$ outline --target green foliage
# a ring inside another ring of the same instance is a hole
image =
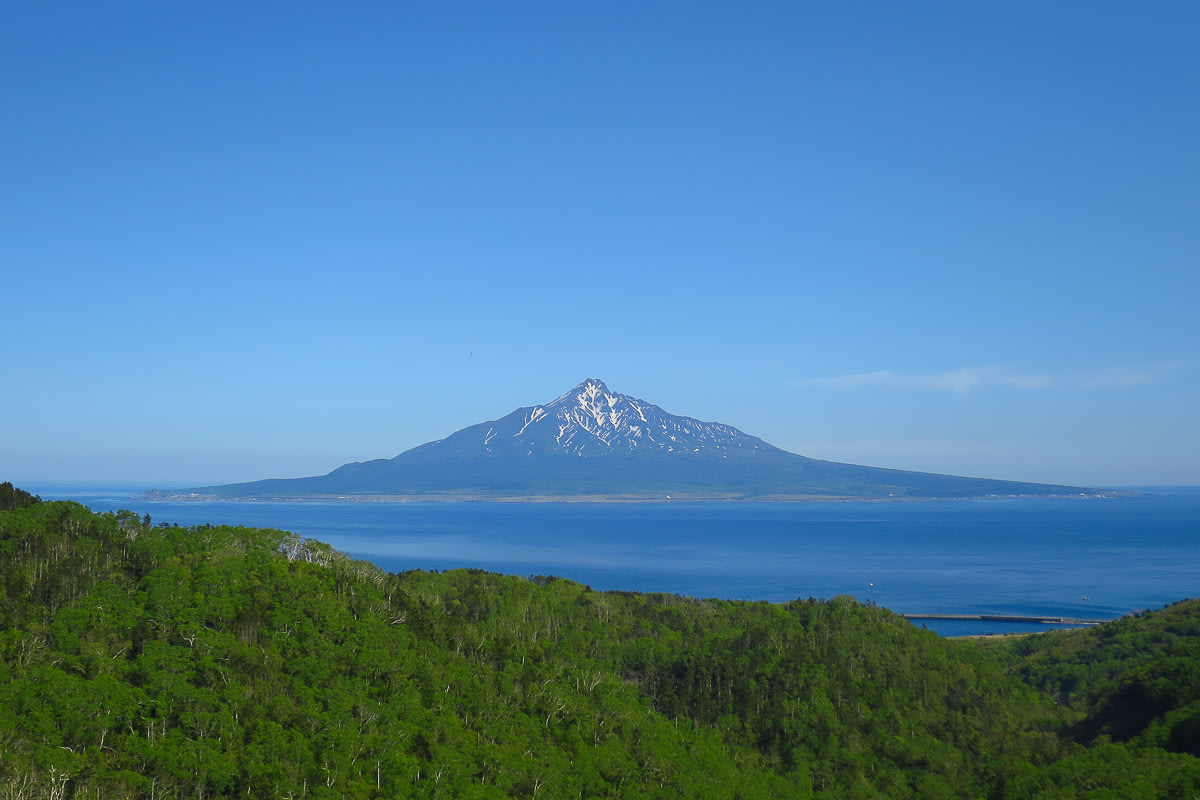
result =
[[[1200,756],[1200,600],[1179,601],[1161,611],[1130,616],[1096,628],[1062,632],[992,645],[1009,665],[1009,671],[1033,686],[1052,695],[1081,715],[1069,732],[1072,738],[1086,745],[1110,741],[1165,749],[1170,752]]]
[[[1005,673],[1032,655],[940,639],[891,614],[844,597],[771,605],[594,590],[557,577],[515,578],[473,570],[391,574],[284,531],[229,527],[155,527],[130,512],[98,515],[75,503],[32,503],[0,513],[0,797],[386,797],[1007,798],[1177,796],[1200,788],[1194,757],[1162,750],[1197,729],[1195,704],[1167,701],[1161,742],[1084,748],[1059,735],[1080,717]],[[1144,673],[1151,695],[1186,673],[1187,652]]]
[[[12,510],[41,502],[40,498],[16,487],[10,482],[2,482],[0,486],[0,511]]]

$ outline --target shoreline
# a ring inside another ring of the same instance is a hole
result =
[[[971,614],[938,614],[904,613],[895,612],[901,617],[911,620],[923,620],[964,621],[998,623],[1022,623],[1056,625],[1096,626],[1113,620],[1109,619],[1064,617],[1060,616],[1038,616]]]
[[[182,494],[150,490],[130,498],[150,502],[234,503],[389,503],[397,504],[426,503],[648,503],[656,504],[687,503],[926,503],[953,501],[996,501],[1026,499],[1067,500],[1099,500],[1139,496],[1138,492],[1119,490],[1056,494],[1020,494],[957,496],[904,496],[894,497],[839,495],[771,494],[748,496],[731,493],[654,495],[628,494],[516,495],[478,493],[284,495],[261,495],[232,497],[194,493]]]

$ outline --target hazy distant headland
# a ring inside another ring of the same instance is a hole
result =
[[[469,426],[441,439],[415,447],[392,458],[346,464],[323,476],[260,481],[145,493],[147,499],[229,500],[416,501],[757,501],[901,501],[1019,496],[1097,497],[1118,494],[1110,490],[904,471],[818,460],[785,451],[729,425],[674,415],[649,402],[611,391],[600,379],[587,379],[550,403],[520,408],[501,418]]]

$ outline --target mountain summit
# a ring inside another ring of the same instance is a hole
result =
[[[733,427],[670,414],[649,402],[611,391],[600,379],[588,379],[547,405],[521,408],[498,420],[468,427],[445,439],[434,441],[408,452],[430,454],[452,452],[461,456],[532,456],[567,455],[585,458],[601,457],[644,456],[672,453],[703,453],[707,456],[726,455],[731,450],[777,450],[759,439],[747,435]]]
[[[410,499],[571,499],[738,499],[742,500],[955,498],[1009,495],[1049,495],[1094,493],[1073,487],[918,473],[815,460],[779,449],[732,426],[671,414],[652,403],[611,391],[601,379],[588,378],[550,403],[520,408],[497,420],[477,424],[404,452],[393,458],[347,464],[321,477],[266,480],[166,493],[151,491],[147,496],[225,499],[341,498]]]

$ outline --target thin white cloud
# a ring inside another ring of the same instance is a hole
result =
[[[1021,372],[1002,365],[990,365],[979,367],[967,367],[930,374],[907,374],[886,370],[801,380],[798,385],[830,389],[850,389],[864,387],[916,390],[946,390],[963,393],[988,387],[1006,387],[1020,389],[1038,389],[1054,387],[1097,389],[1130,387],[1160,381],[1183,366],[1180,362],[1164,362],[1151,365],[1070,371],[1055,375]]]
[[[1054,382],[1050,376],[1014,373],[1005,367],[993,365],[973,368],[964,368],[927,376],[913,376],[914,388],[947,389],[960,393],[986,386],[1006,386],[1025,389],[1046,387]]]
[[[874,371],[876,372],[854,374],[835,377],[808,379],[801,381],[801,385],[807,385],[833,389],[857,388],[863,386],[881,386],[894,385],[898,377],[895,373],[888,371]]]
[[[1181,368],[1183,364],[1176,362],[1165,362],[1140,367],[1126,368],[1111,368],[1082,372],[1079,376],[1079,383],[1086,388],[1117,388],[1141,385],[1158,381]]]
[[[1049,376],[1017,373],[997,364],[983,367],[968,367],[932,374],[904,374],[885,370],[801,381],[802,385],[833,389],[843,389],[870,386],[886,388],[929,390],[949,390],[960,393],[986,386],[1006,386],[1018,388],[1039,388],[1051,385],[1055,381]]]

